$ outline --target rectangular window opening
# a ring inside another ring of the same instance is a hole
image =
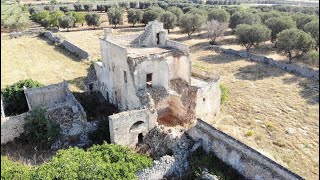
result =
[[[152,86],[152,73],[150,73],[146,75],[146,80],[147,88],[151,88]]]
[[[127,74],[125,70],[124,73],[124,82],[127,83]]]

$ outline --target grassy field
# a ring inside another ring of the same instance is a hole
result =
[[[30,78],[45,84],[49,84],[61,82],[64,79],[70,82],[70,90],[76,91],[80,91],[83,87],[82,79],[86,76],[89,63],[78,61],[76,57],[67,53],[62,49],[49,44],[47,41],[38,37],[25,36],[17,39],[9,39],[1,38],[1,51],[2,49],[1,58],[1,88],[14,83],[20,80]]]
[[[221,76],[221,83],[225,84],[230,90],[229,100],[222,107],[222,111],[220,116],[214,119],[209,123],[273,159],[302,176],[308,179],[318,179],[319,163],[319,88],[319,84],[316,80],[311,80],[288,73],[279,69],[241,59],[227,57],[202,48],[208,42],[199,36],[195,36],[190,40],[178,34],[170,34],[171,37],[191,45],[191,56],[193,67],[212,72]],[[248,136],[251,132],[252,136]]]

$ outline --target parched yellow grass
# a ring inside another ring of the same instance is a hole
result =
[[[83,89],[82,79],[87,75],[87,69],[89,66],[89,62],[81,62],[77,60],[77,58],[67,53],[63,50],[59,48],[49,44],[43,39],[33,36],[26,36],[16,39],[7,39],[1,38],[1,89],[7,85],[11,85],[19,80],[30,78],[38,81],[44,84],[49,84],[61,82],[64,79],[69,81],[70,87],[71,90],[76,91]]]
[[[209,123],[228,134],[232,136],[300,175],[310,180],[319,179],[319,89],[319,82],[294,75],[276,68],[243,59],[232,58],[201,48],[209,43],[209,41],[197,34],[190,39],[184,37],[178,33],[171,33],[170,37],[190,45],[190,52],[193,68],[197,68],[208,71],[221,76],[221,83],[225,84],[230,90],[229,100],[222,106],[221,113],[219,117],[212,119]],[[252,136],[246,136],[249,131],[254,132]]]

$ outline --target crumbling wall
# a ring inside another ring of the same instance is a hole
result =
[[[308,78],[314,78],[318,80],[319,80],[319,70],[317,70],[304,66],[296,64],[290,64],[277,61],[273,60],[272,58],[268,58],[264,56],[256,55],[252,53],[248,52],[242,52],[236,51],[232,49],[225,49],[218,46],[213,45],[208,47],[208,49],[211,49],[217,52],[237,57],[247,58],[253,61],[259,62],[268,65],[279,68],[286,71],[296,73]]]
[[[61,83],[55,84],[42,87],[26,89],[24,89],[24,93],[28,104],[29,110],[32,110],[33,108],[40,107],[51,107],[61,103],[64,103],[68,94],[68,87],[67,82],[63,82]]]
[[[25,120],[24,120],[27,114],[28,113],[24,113],[19,115],[7,117],[1,117],[1,144],[4,144],[10,141],[14,140],[14,138],[19,137],[24,131],[23,126],[25,122]]]
[[[188,130],[190,137],[196,141],[202,141],[202,145],[204,149],[208,152],[210,151],[214,152],[217,157],[226,163],[230,165],[240,173],[249,179],[278,179],[295,180],[299,180],[303,179],[303,178],[258,152],[230,136],[222,132],[201,120],[198,118],[197,124]]]
[[[166,43],[167,46],[177,49],[183,52],[185,56],[186,55],[189,55],[189,46],[186,44],[179,42],[171,40],[167,40]]]
[[[190,84],[191,68],[191,62],[189,56],[184,55],[180,54],[176,54],[174,51],[173,54],[170,56],[166,57],[166,62],[168,63],[169,69],[169,80],[180,79],[184,80],[185,81],[189,84]]]
[[[199,118],[205,120],[209,120],[220,113],[221,95],[220,83],[220,79],[217,80],[213,79],[204,80],[199,78],[192,78],[192,86],[196,88],[197,89],[195,113],[197,118]]]
[[[137,97],[133,79],[127,61],[127,53],[125,48],[114,43],[110,41],[101,40],[100,42],[101,48],[102,62],[98,64],[96,62],[95,66],[99,89],[100,91],[107,101],[113,104],[120,110],[130,110],[139,108],[141,106],[140,99]]]
[[[145,136],[150,130],[156,126],[157,114],[153,112],[151,112],[147,109],[142,109],[140,110],[134,110],[122,112],[111,116],[109,116],[109,127],[111,143],[113,143],[128,146],[134,146],[138,143],[139,139],[139,133],[141,138]]]
[[[158,22],[156,19],[155,21],[151,21],[146,25],[144,33],[139,36],[136,41],[140,42],[138,43],[144,46],[157,46],[157,33],[161,33],[159,32],[164,31],[163,24],[162,22]]]
[[[88,52],[87,52],[75,44],[69,41],[65,40],[64,40],[61,38],[48,31],[47,31],[43,33],[44,38],[45,37],[59,46],[63,47],[64,48],[69,52],[75,55],[81,59],[90,59],[91,57]]]

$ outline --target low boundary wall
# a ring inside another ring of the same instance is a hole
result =
[[[222,132],[201,120],[197,119],[197,124],[188,130],[190,137],[196,141],[202,141],[202,145],[204,149],[208,152],[210,151],[215,153],[216,156],[226,163],[230,165],[240,173],[249,179],[253,179],[257,180],[264,179],[278,179],[295,180],[299,180],[304,179],[296,174],[255,150],[237,140],[230,136]]]
[[[300,65],[294,64],[289,64],[273,60],[272,58],[268,58],[264,56],[257,55],[249,52],[242,52],[231,49],[225,49],[215,45],[211,45],[211,46],[206,47],[206,49],[210,49],[220,53],[237,57],[246,58],[250,59],[250,60],[266,64],[271,66],[276,67],[289,72],[298,74],[308,78],[313,78],[319,80],[319,70],[315,70],[311,68]]]
[[[51,41],[66,49],[69,52],[75,55],[81,59],[91,59],[89,53],[84,50],[71,42],[67,40],[63,40],[63,39],[55,35],[48,31],[47,31],[43,33],[43,36],[50,40]]]

